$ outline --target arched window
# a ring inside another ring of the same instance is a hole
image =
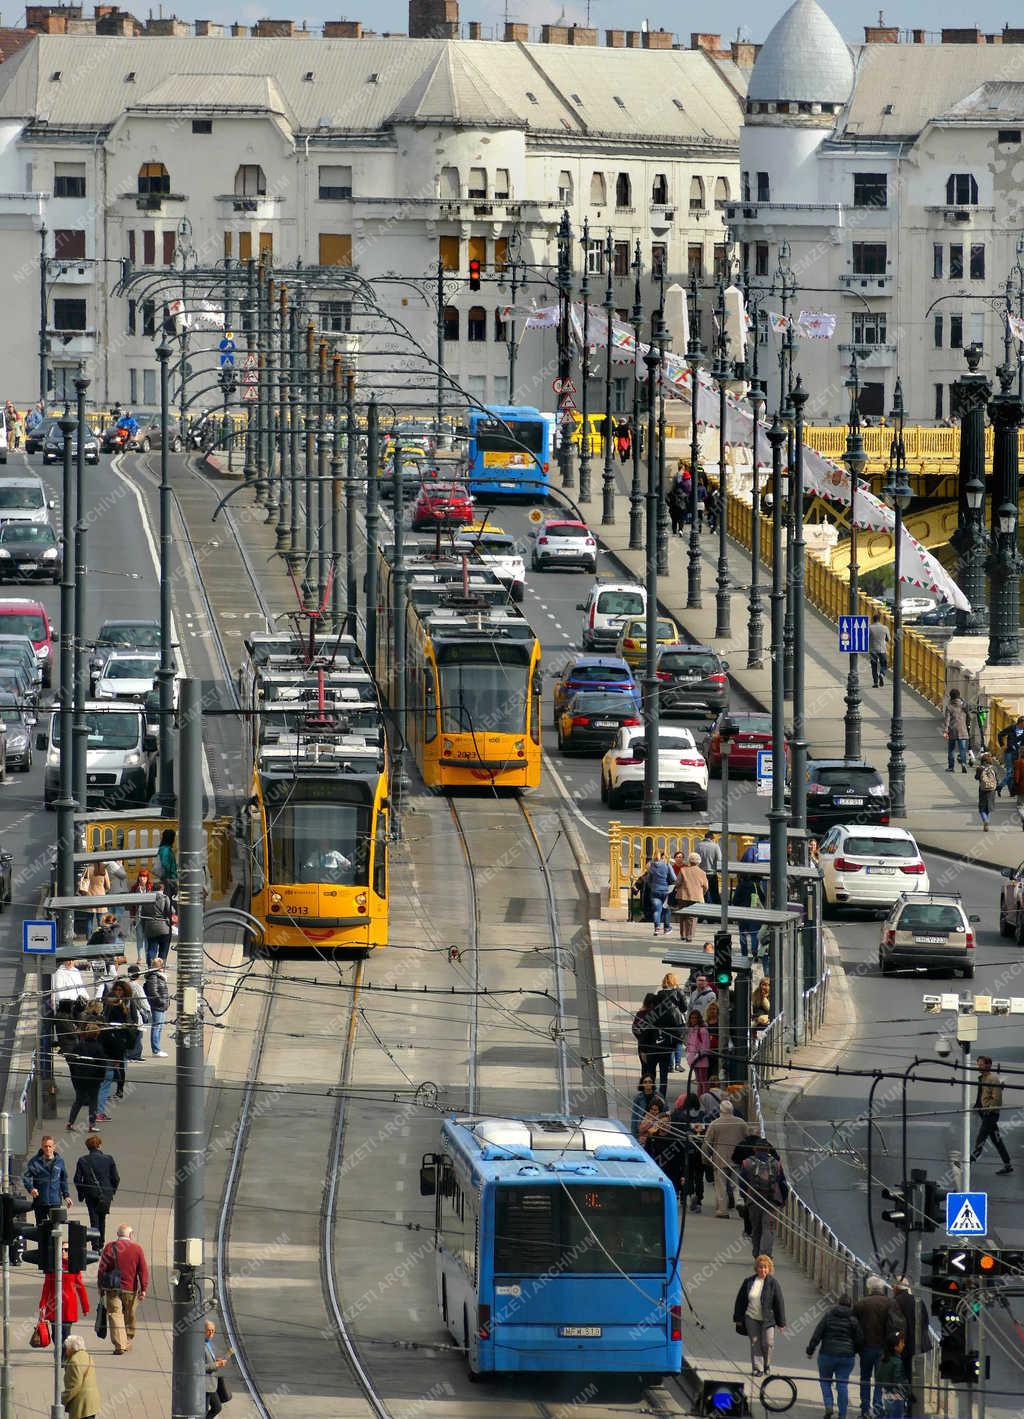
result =
[[[138,194],[143,195],[168,195],[170,191],[170,181],[169,174],[165,166],[159,162],[146,162],[140,167],[138,175]]]
[[[691,178],[689,205],[690,212],[702,211],[705,207],[705,191],[703,179],[697,176]]]
[[[951,205],[977,205],[979,200],[978,184],[972,173],[956,173],[950,175],[947,181],[946,192],[946,202]]]
[[[496,307],[494,313],[494,340],[497,342],[507,342],[507,323],[504,317],[502,307]]]
[[[631,181],[628,173],[621,172],[617,175],[616,184],[616,208],[628,208],[632,206],[631,187]]]
[[[257,164],[244,164],[239,166],[236,172],[234,183],[234,194],[239,197],[252,198],[266,195],[266,180],[264,172],[261,166]]]
[[[655,175],[652,186],[651,201],[653,205],[667,205],[669,200],[668,191],[668,180],[666,174],[660,173]]]
[[[604,174],[600,172],[594,172],[591,177],[590,192],[590,199],[591,205],[600,206],[606,205],[607,197],[606,183]]]
[[[570,171],[561,171],[558,177],[558,203],[564,207],[572,205],[573,199],[573,180]]]
[[[460,314],[457,308],[452,306],[445,306],[443,317],[443,327],[444,341],[449,342],[459,341],[460,336]]]
[[[468,198],[473,199],[485,199],[487,194],[487,177],[486,170],[481,167],[474,167],[469,169],[468,186]]]
[[[467,337],[470,342],[486,342],[487,321],[485,308],[478,306],[474,306],[469,309],[467,317]]]
[[[720,211],[724,210],[726,204],[730,198],[730,190],[728,180],[721,176],[715,179],[714,198],[714,206],[716,210]]]
[[[458,167],[447,166],[442,168],[439,176],[438,195],[441,201],[458,201],[460,196],[460,179]]]

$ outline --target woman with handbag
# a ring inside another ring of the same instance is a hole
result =
[[[749,1336],[751,1348],[752,1375],[769,1375],[776,1329],[784,1330],[786,1322],[784,1300],[781,1287],[774,1277],[774,1264],[771,1257],[763,1254],[757,1256],[753,1275],[745,1279],[738,1291],[734,1305],[734,1321],[737,1333]]]
[[[93,1359],[86,1349],[85,1343],[80,1336],[70,1335],[64,1343],[63,1351],[65,1359],[63,1371],[63,1388],[61,1397],[68,1419],[95,1419],[99,1415],[102,1402]]]
[[[81,1273],[63,1269],[62,1274],[62,1306],[61,1343],[68,1339],[72,1326],[81,1316],[90,1313],[87,1293]],[[51,1330],[55,1322],[55,1276],[51,1270],[45,1273],[39,1304],[39,1319],[49,1323]],[[66,1269],[68,1261],[68,1248],[65,1244],[62,1248],[62,1267]]]

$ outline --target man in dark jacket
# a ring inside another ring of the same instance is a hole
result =
[[[776,1152],[765,1139],[758,1137],[752,1141],[749,1152],[738,1168],[739,1187],[745,1201],[753,1256],[766,1255],[772,1257],[776,1225],[789,1190],[781,1163]],[[735,1151],[745,1148],[745,1143],[740,1143]]]
[[[67,1171],[63,1158],[57,1153],[55,1139],[50,1135],[42,1135],[39,1152],[28,1162],[22,1179],[23,1185],[33,1199],[36,1222],[40,1224],[46,1219],[51,1207],[70,1206],[71,1202]]]
[[[819,1377],[826,1414],[831,1417],[834,1413],[832,1382],[835,1379],[839,1418],[846,1419],[848,1396],[848,1383],[856,1356],[863,1343],[863,1331],[851,1305],[849,1294],[842,1294],[819,1321],[805,1351],[810,1358],[820,1343],[821,1348],[818,1360]]]
[[[151,966],[156,957],[166,960],[170,946],[173,910],[169,896],[157,885],[153,902],[140,904],[138,914],[146,944],[147,964]]]
[[[650,1074],[654,1077],[656,1070],[660,1080],[660,1093],[667,1096],[669,1067],[677,1044],[682,1037],[684,1028],[683,1018],[673,999],[673,992],[668,989],[658,992],[653,1006],[643,1022],[639,1044]]]
[[[74,1043],[67,1048],[67,1060],[69,1072],[75,1093],[67,1123],[67,1131],[73,1131],[78,1114],[83,1107],[87,1110],[89,1127],[93,1129],[100,1111],[98,1101],[99,1091],[106,1074],[108,1063],[100,1041],[100,1029],[97,1023],[88,1023],[74,1038]]]
[[[156,956],[142,986],[151,1010],[151,1049],[154,1057],[167,1058],[167,1053],[161,1049],[162,1028],[170,1002],[170,992],[162,958]]]
[[[880,1276],[868,1276],[866,1284],[866,1295],[854,1304],[853,1311],[860,1324],[863,1334],[863,1342],[860,1352],[860,1406],[862,1415],[882,1413],[881,1387],[876,1380],[872,1397],[872,1375],[887,1345],[897,1332],[904,1329],[901,1313],[891,1296],[886,1291],[884,1282]]]
[[[98,1230],[101,1250],[105,1241],[105,1225],[112,1201],[121,1181],[115,1160],[102,1151],[102,1137],[93,1133],[86,1138],[87,1152],[78,1159],[74,1179],[80,1201],[84,1201],[89,1212],[90,1226]]]

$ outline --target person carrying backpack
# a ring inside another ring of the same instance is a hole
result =
[[[772,1256],[777,1218],[789,1192],[781,1162],[773,1154],[766,1139],[758,1138],[752,1143],[752,1150],[740,1166],[739,1173],[740,1188],[746,1203],[753,1258],[763,1255]]]
[[[659,1090],[662,1096],[667,1096],[669,1071],[677,1043],[682,1037],[685,1022],[673,1000],[671,992],[663,991],[658,996],[643,1021],[639,1041],[639,1048],[647,1070],[652,1078],[657,1077]]]
[[[975,772],[975,777],[978,783],[978,810],[984,832],[988,832],[990,816],[994,807],[998,783],[998,776],[993,755],[985,751]]]

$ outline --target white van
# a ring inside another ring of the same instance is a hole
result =
[[[628,619],[646,615],[646,589],[640,584],[625,582],[597,581],[593,586],[586,601],[576,608],[584,612],[581,639],[583,650],[596,650],[615,646],[624,622]]]
[[[85,710],[88,732],[86,776],[88,808],[141,808],[147,806],[155,788],[157,735],[147,727],[144,709],[138,705],[86,701]],[[44,805],[48,810],[54,807],[60,788],[60,711],[54,707],[47,727],[37,730],[36,749],[46,754],[44,778]]]

